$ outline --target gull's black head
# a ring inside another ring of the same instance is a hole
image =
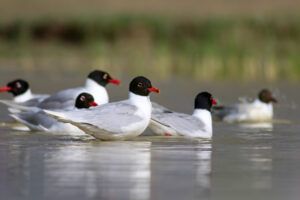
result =
[[[259,100],[265,103],[269,103],[272,102],[277,103],[277,100],[273,97],[271,92],[267,89],[264,89],[260,91],[258,95]]]
[[[210,93],[206,92],[202,92],[200,93],[196,96],[194,105],[195,107],[193,108],[198,109],[207,109],[205,110],[211,111],[211,109],[212,105],[216,105],[216,101],[215,101]]]
[[[98,83],[98,84],[102,86],[106,86],[108,83],[112,83],[118,85],[120,84],[120,81],[117,80],[112,78],[111,77],[108,73],[100,70],[96,70],[92,72],[87,76],[92,80],[93,80]]]
[[[146,78],[142,76],[139,76],[135,78],[131,81],[129,88],[129,91],[135,94],[143,96],[148,96],[150,92],[154,92],[158,93],[161,91],[155,87],[153,87],[149,79]]]
[[[29,85],[27,81],[21,79],[17,79],[17,80],[12,81],[7,84],[8,85],[0,88],[0,92],[10,92],[15,96],[16,96],[20,95],[24,93],[29,89]]]
[[[75,107],[79,109],[84,108],[88,108],[92,106],[97,106],[98,104],[94,102],[94,100],[93,96],[87,93],[82,93],[80,94],[79,94],[77,98],[75,103]]]

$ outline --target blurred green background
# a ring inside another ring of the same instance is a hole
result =
[[[276,81],[281,80],[298,81],[300,77],[300,2],[295,0],[255,0],[251,1],[241,0],[187,0],[183,1],[167,0],[162,1],[120,0],[113,1],[105,0],[72,1],[68,0],[53,1],[35,0],[0,0],[0,69],[11,71],[15,70],[34,71],[38,70],[56,72],[78,71],[97,68],[105,69],[114,74],[146,74],[160,78],[166,78],[176,76],[186,77],[197,80],[237,80],[250,81],[257,80]]]

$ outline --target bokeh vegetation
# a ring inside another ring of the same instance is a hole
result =
[[[286,79],[291,80],[300,80],[300,16],[272,17],[213,17],[202,19],[182,19],[127,15],[119,16],[105,16],[89,18],[71,18],[63,20],[54,19],[24,20],[16,20],[8,22],[0,22],[0,66],[8,65],[32,69],[42,68],[61,69],[62,65],[65,69],[96,68],[94,67],[107,68],[115,73],[149,73],[161,77],[180,75],[203,80],[228,79],[247,80],[265,79],[269,81]]]

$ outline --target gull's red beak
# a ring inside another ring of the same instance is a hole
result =
[[[160,93],[160,90],[157,88],[152,86],[151,88],[147,88],[148,91],[153,92]]]
[[[87,103],[91,106],[98,106],[98,104],[97,103],[93,101],[94,102],[91,102]]]
[[[0,88],[0,92],[7,92],[12,90],[12,88],[7,86],[4,86]]]
[[[109,79],[109,82],[115,84],[116,85],[120,85],[120,81],[116,79]]]
[[[212,103],[213,105],[217,105],[217,103],[213,98]]]

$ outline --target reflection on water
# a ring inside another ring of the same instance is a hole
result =
[[[211,154],[211,143],[204,142],[206,143],[199,143],[191,145],[177,144],[167,145],[163,143],[155,146],[152,152],[152,164],[151,168],[152,172],[151,181],[151,199],[200,199],[198,198],[206,199],[210,196]]]
[[[49,199],[146,199],[218,199],[227,200],[238,199],[265,200],[298,199],[300,195],[299,187],[300,181],[299,162],[300,146],[299,122],[295,123],[299,118],[299,113],[295,107],[289,108],[289,102],[280,101],[274,108],[275,119],[274,123],[244,124],[238,124],[214,123],[214,133],[212,141],[204,141],[197,139],[178,137],[154,137],[149,136],[137,137],[133,141],[113,142],[103,142],[82,137],[51,136],[47,134],[17,131],[11,131],[6,127],[0,127],[0,200],[11,200],[28,199],[32,200]],[[256,94],[256,86],[231,85],[206,83],[200,84],[179,79],[174,79],[169,81],[157,83],[162,90],[162,94],[150,98],[177,111],[191,113],[193,108],[190,103],[193,96],[201,90],[208,90],[226,103],[234,102],[239,94],[244,95]],[[109,87],[112,102],[127,97],[127,85],[117,87]],[[61,86],[68,82],[70,87],[81,84],[82,79],[72,77],[72,81],[77,80],[76,84],[56,75],[53,88],[48,88],[53,92]],[[290,101],[299,102],[300,94],[293,92],[298,90],[294,87],[283,87],[282,91],[288,96]],[[4,106],[0,106],[0,122],[9,122],[7,110]],[[43,84],[46,79],[42,81],[36,78],[37,84],[31,84],[40,88],[40,92],[46,92]],[[234,93],[228,94],[228,88],[235,88]],[[12,97],[7,94],[6,98]]]
[[[234,125],[222,125],[226,127],[223,133],[228,137],[224,141],[220,146],[218,138],[216,142],[219,147],[214,153],[213,160],[214,165],[212,170],[218,174],[213,179],[214,197],[221,199],[235,199],[239,198],[246,199],[271,199],[271,192],[273,188],[272,183],[273,157],[272,151],[273,153],[272,140],[273,140],[272,131],[268,129],[252,129],[253,127],[246,129],[244,125],[237,129]],[[225,135],[221,138],[224,139]]]
[[[197,152],[197,157],[199,161],[197,169],[197,181],[199,185],[207,190],[209,190],[209,189],[211,185],[210,176],[209,176],[211,173],[211,157],[212,153],[211,148],[211,144],[209,143],[207,144],[203,144],[203,148],[202,150]]]
[[[33,146],[14,145],[12,147],[1,152],[7,155],[4,165],[7,164],[1,171],[3,181],[1,185],[2,193],[3,197],[28,197],[37,199],[44,197],[60,198],[65,197],[70,197],[77,199],[100,197],[112,199],[119,199],[123,197],[130,199],[149,199],[150,177],[150,150],[151,142],[116,142],[112,143],[106,142],[101,143],[95,142],[82,144],[76,142],[75,144],[46,145],[48,144]]]
[[[7,138],[8,144],[2,140],[0,154],[2,159],[0,163],[1,175],[0,191],[2,197],[7,199],[18,198],[38,199],[47,198],[60,199],[64,198],[81,199],[91,198],[116,199],[164,199],[172,196],[176,199],[192,199],[209,196],[211,168],[211,143],[190,139],[166,139],[159,142],[154,137],[146,137],[141,141],[103,142],[95,140],[83,141],[70,138],[54,137],[39,134],[15,136],[10,137],[9,134],[3,133],[1,139]]]
[[[74,189],[81,191],[83,197],[99,197],[115,199],[119,199],[122,197],[126,197],[142,199],[149,199],[150,169],[150,150],[151,142],[141,142],[137,143],[133,142],[109,142],[99,143],[97,142],[90,145],[68,146],[64,146],[57,148],[49,156],[45,162],[50,167],[45,169],[48,173],[46,176],[48,188],[45,195],[48,196],[59,193],[63,187],[69,190],[66,194],[72,193]],[[118,192],[115,188],[119,188]],[[78,194],[74,197],[78,198]]]
[[[289,124],[273,124],[273,129],[251,128],[234,124],[215,123],[213,141],[204,141],[197,139],[178,137],[161,137],[145,136],[136,138],[132,141],[102,142],[85,138],[65,136],[51,136],[39,133],[11,132],[0,130],[0,199],[120,199],[240,199],[283,199],[289,190],[289,199],[297,199],[299,192],[298,188],[300,177],[299,171],[300,163],[298,157],[299,151],[299,141],[298,126]]]
[[[239,124],[240,127],[248,129],[251,129],[255,131],[256,130],[258,132],[262,131],[260,130],[265,130],[272,131],[273,129],[273,124],[270,122],[260,122],[256,123],[243,123]]]

